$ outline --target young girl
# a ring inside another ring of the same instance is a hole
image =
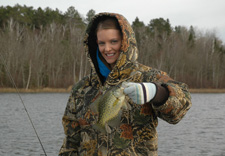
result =
[[[156,128],[158,124],[158,117],[172,124],[177,124],[191,107],[191,99],[190,94],[187,89],[187,85],[183,83],[175,81],[164,72],[141,64],[137,62],[138,52],[135,36],[131,26],[123,16],[113,13],[100,13],[93,18],[87,28],[85,38],[85,51],[92,67],[90,74],[74,85],[63,117],[63,123],[65,134],[65,139],[60,151],[59,155],[64,156],[68,155],[72,156],[83,155],[95,156],[100,155],[111,155],[152,156],[157,155],[157,135]],[[129,109],[122,108],[122,114],[119,125],[114,127],[109,125],[107,133],[103,133],[92,126],[98,121],[99,114],[92,111],[89,106],[98,98],[102,96],[104,92],[119,84],[123,84],[124,91]]]

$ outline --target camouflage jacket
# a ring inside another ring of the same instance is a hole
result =
[[[134,33],[130,25],[124,17],[118,14],[108,13],[100,13],[94,17],[88,26],[85,37],[85,51],[92,67],[92,71],[91,74],[85,77],[73,86],[63,118],[63,124],[65,135],[65,139],[58,155],[65,156],[69,155],[74,156],[80,155],[83,156],[111,155],[116,156],[128,155],[135,156],[150,156],[157,155],[157,135],[156,128],[158,124],[158,117],[172,124],[178,123],[184,116],[191,106],[191,99],[190,94],[187,89],[187,85],[172,79],[164,72],[141,64],[136,61],[138,54]],[[131,108],[123,111],[120,125],[116,127],[108,127],[111,129],[110,133],[103,134],[92,128],[92,125],[98,121],[98,114],[96,114],[90,110],[90,104],[99,96],[109,88],[124,81],[133,82],[153,82],[166,87],[169,92],[169,97],[165,103],[159,106],[157,106],[150,102],[143,105],[137,105],[127,98]],[[98,68],[96,61],[96,50],[97,48],[95,30],[99,19],[109,16],[115,17],[118,21],[122,31],[122,44],[121,53],[113,69],[104,83],[102,83]]]

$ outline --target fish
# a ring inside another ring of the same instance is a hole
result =
[[[90,106],[91,110],[99,115],[97,123],[93,125],[93,128],[102,132],[105,133],[110,131],[108,127],[107,126],[109,125],[113,127],[119,125],[122,114],[122,108],[126,109],[126,100],[124,92],[123,93],[124,88],[120,86],[114,86],[109,89],[103,94],[96,99]]]

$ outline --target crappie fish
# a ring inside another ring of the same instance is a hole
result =
[[[107,124],[111,126],[115,126],[119,124],[120,122],[121,117],[122,113],[122,109],[120,108],[126,108],[125,95],[123,92],[124,88],[122,87],[115,86],[108,90],[102,95],[97,98],[90,106],[92,111],[98,113],[99,113],[99,118],[96,124],[92,126],[94,127],[93,128],[102,132],[106,132],[106,128]]]

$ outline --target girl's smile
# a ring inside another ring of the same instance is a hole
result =
[[[122,38],[120,34],[120,31],[115,29],[99,29],[97,33],[97,42],[99,49],[99,50],[101,54],[105,60],[110,66],[112,68],[113,68],[120,54],[120,51],[122,42]]]

